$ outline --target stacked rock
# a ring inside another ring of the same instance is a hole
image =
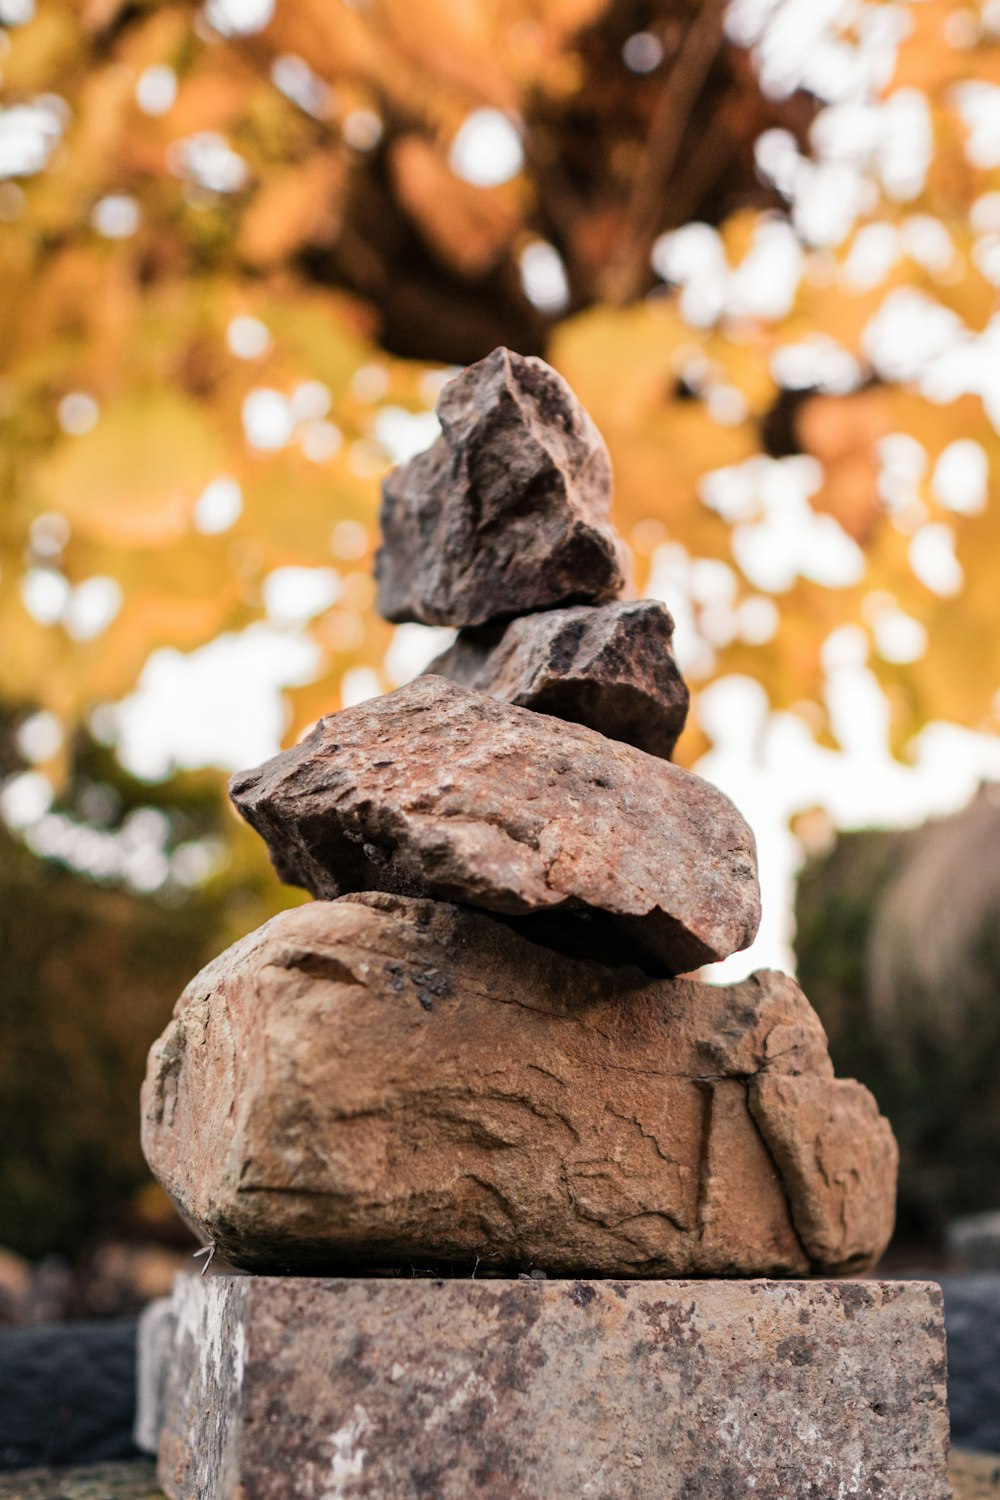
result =
[[[190,984],[149,1060],[142,1129],[148,1161],[188,1218],[241,1274],[178,1278],[159,1415],[159,1481],[174,1500],[707,1500],[733,1494],[945,1500],[947,1429],[940,1292],[922,1283],[793,1281],[794,1276],[861,1271],[881,1254],[893,1221],[896,1143],[866,1089],[834,1078],[822,1026],[792,979],[767,971],[729,988],[678,976],[751,943],[760,917],[753,836],[721,793],[670,762],[688,699],[671,651],[672,618],[658,603],[625,603],[623,551],[609,525],[610,467],[602,440],[562,380],[542,362],[498,351],[445,387],[439,441],[386,481],[378,574],[385,616],[460,627],[455,644],[409,687],[324,719],[300,745],[231,783],[235,803],[268,842],[279,873],[321,899],[285,912],[223,954]]]
[[[608,1277],[779,1276],[856,1271],[878,1259],[892,1228],[897,1150],[889,1127],[863,1086],[834,1078],[820,1022],[791,978],[767,971],[729,988],[677,977],[749,945],[760,921],[754,839],[739,813],[715,787],[670,763],[689,698],[671,651],[672,619],[662,604],[624,602],[625,554],[610,525],[611,469],[604,442],[568,387],[544,362],[499,350],[448,384],[438,405],[442,436],[386,480],[377,575],[386,618],[460,627],[456,642],[408,687],[324,719],[299,745],[230,783],[234,803],[266,840],[280,875],[320,899],[280,915],[217,959],[188,988],[151,1058],[142,1107],[145,1154],[185,1214],[232,1265],[260,1272],[466,1271]]]

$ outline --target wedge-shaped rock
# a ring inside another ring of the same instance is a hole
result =
[[[459,1266],[609,1276],[791,1275],[856,1270],[877,1258],[892,1230],[896,1155],[890,1128],[860,1085],[834,1080],[821,1024],[792,979],[768,972],[726,989],[692,980],[651,981],[635,970],[612,970],[531,944],[494,920],[447,905],[378,893],[287,910],[216,960],[185,990],[168,1030],[151,1051],[143,1098],[143,1144],[151,1168],[191,1221],[235,1265],[263,1271]],[[822,1155],[773,1153],[755,1121],[753,1093],[772,1084],[809,1091],[814,1116],[836,1117],[836,1150],[854,1166],[827,1179]]]
[[[229,783],[238,809],[267,841],[280,876],[324,898],[372,888],[453,900],[510,915],[587,912],[611,916],[618,930],[607,935],[616,962],[640,962],[652,971],[682,973],[749,945],[757,931],[760,909],[753,835],[733,805],[711,784],[669,763],[576,724],[556,724],[548,717],[481,696],[438,677],[426,677],[390,694],[326,718],[299,745]]]
[[[462,632],[452,647],[433,661],[426,673],[441,676],[496,699],[590,726],[608,737],[633,744],[653,755],[669,758],[686,721],[690,694],[675,663],[671,643],[675,623],[665,606],[653,600],[591,607],[581,606],[524,616],[504,625],[488,625]]]
[[[625,584],[621,545],[609,523],[612,472],[604,440],[564,380],[542,360],[500,348],[446,385],[436,406],[443,433],[431,447],[391,473],[384,482],[381,520],[383,543],[376,559],[380,612],[389,620],[467,626],[567,602],[604,600],[618,595]]]

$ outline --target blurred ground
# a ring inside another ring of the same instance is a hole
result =
[[[995,1456],[956,1452],[952,1455],[950,1473],[955,1493],[954,1500],[987,1500],[1000,1494],[1000,1459]]]
[[[155,1482],[155,1466],[150,1461],[138,1460],[134,1462],[57,1471],[34,1470],[0,1479],[0,1500],[162,1500],[162,1492]],[[949,1473],[954,1489],[954,1500],[991,1500],[1000,1494],[1000,1458],[956,1451],[952,1456]]]
[[[128,1462],[54,1470],[37,1469],[0,1477],[0,1500],[162,1500],[162,1492],[156,1483],[155,1466],[152,1461],[137,1460]]]

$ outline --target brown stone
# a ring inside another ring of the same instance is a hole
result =
[[[834,1080],[821,1024],[792,979],[767,971],[730,988],[690,980],[650,981],[638,972],[564,958],[486,917],[435,902],[373,894],[289,909],[223,954],[188,986],[165,1033],[152,1050],[143,1096],[143,1143],[149,1164],[185,1214],[233,1265],[264,1271],[452,1266],[631,1276],[796,1274],[859,1269],[873,1262],[887,1243],[893,1220],[894,1150],[891,1133],[862,1087]],[[836,1119],[835,1136],[815,1155],[771,1152],[750,1105],[772,1085],[806,1091],[814,1118]]]
[[[946,1374],[940,1291],[922,1282],[739,1282],[325,1280],[186,1276],[176,1286],[177,1339],[168,1380],[159,1480],[173,1500],[577,1500],[948,1500]]]
[[[749,1099],[752,1114],[786,1184],[797,1230],[808,1255],[823,1264],[838,1253],[844,1242],[866,1244],[881,1233],[884,1225],[884,1199],[894,1192],[898,1162],[897,1144],[870,1091],[853,1080],[839,1081],[833,1089],[826,1080],[809,1077],[782,1077],[773,1073],[752,1080]],[[851,1191],[857,1181],[880,1186],[864,1194]]]
[[[229,783],[237,807],[268,843],[279,875],[323,898],[374,888],[452,900],[513,916],[547,913],[601,912],[613,918],[619,962],[639,962],[653,972],[686,972],[748,946],[757,931],[760,910],[753,835],[737,811],[718,789],[689,772],[576,724],[558,724],[539,714],[489,699],[437,677],[426,677],[387,695],[326,718],[299,745]]]
[[[669,758],[685,723],[690,695],[671,652],[674,621],[664,606],[652,600],[591,607],[583,606],[524,616],[505,625],[489,625],[461,632],[453,646],[433,661],[426,671],[500,700],[588,726],[609,737],[632,744],[653,755]]]
[[[383,544],[376,558],[379,611],[390,621],[466,626],[564,603],[598,601],[618,596],[624,584],[621,545],[609,523],[612,472],[604,440],[563,379],[543,361],[500,348],[447,383],[436,406],[443,433],[431,447],[391,473],[384,482],[381,518]]]

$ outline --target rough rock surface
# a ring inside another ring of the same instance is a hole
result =
[[[383,544],[376,558],[379,611],[389,620],[465,626],[570,602],[598,601],[618,596],[625,582],[621,546],[609,522],[612,470],[604,440],[564,380],[543,361],[500,348],[446,385],[436,407],[443,433],[428,450],[392,472],[384,482],[381,518]]]
[[[733,805],[714,786],[684,770],[575,724],[554,725],[547,717],[481,696],[438,677],[426,677],[387,695],[326,718],[299,745],[229,783],[237,807],[268,843],[279,875],[323,898],[374,888],[452,900],[513,916],[557,911],[603,913],[613,917],[621,962],[640,962],[652,972],[683,973],[748,946],[758,929],[760,906],[753,835]]]
[[[731,988],[663,979],[570,959],[528,942],[486,917],[435,902],[372,894],[288,910],[223,954],[188,986],[165,1033],[152,1049],[143,1096],[143,1146],[152,1169],[187,1216],[234,1266],[263,1270],[457,1266],[625,1276],[796,1274],[863,1269],[882,1253],[893,1221],[895,1145],[864,1089],[834,1079],[820,1022],[791,978],[767,971]],[[788,1101],[769,1084],[807,1089],[813,1114],[838,1121],[817,1157],[770,1154],[767,1136],[782,1140]]]
[[[951,1500],[946,1474],[948,1431],[943,1330],[938,1289],[925,1283],[335,1280],[183,1277],[177,1283],[178,1338],[168,1391],[159,1480],[173,1500],[298,1500],[322,1496],[329,1500],[570,1500],[744,1500]]]
[[[819,1264],[830,1264],[844,1243],[870,1244],[885,1231],[885,1198],[894,1194],[897,1160],[894,1138],[871,1093],[857,1081],[843,1080],[832,1091],[825,1079],[808,1076],[786,1077],[766,1072],[751,1080],[749,1100],[751,1112],[779,1169],[793,1208],[796,1227],[808,1255]],[[878,1186],[882,1189],[860,1194],[851,1190],[856,1181]]]
[[[690,697],[671,650],[674,621],[665,607],[654,600],[591,607],[581,606],[525,616],[504,625],[489,625],[462,632],[452,647],[433,661],[426,673],[439,675],[493,698],[588,726],[613,739],[628,742],[653,755],[669,758],[685,723]]]

